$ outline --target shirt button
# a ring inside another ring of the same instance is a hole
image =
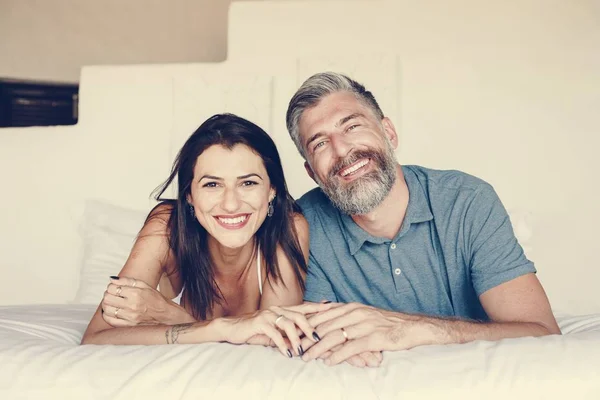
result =
[[[401,274],[401,270],[400,268],[396,268],[394,271],[394,272],[396,275],[400,275]]]
[[[396,249],[396,244],[394,243],[392,243],[390,247],[392,250]]]

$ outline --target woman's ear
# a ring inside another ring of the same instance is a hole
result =
[[[269,194],[269,202],[273,201],[274,200],[276,196],[276,192],[274,188],[271,188]]]

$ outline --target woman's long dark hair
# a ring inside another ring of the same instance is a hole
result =
[[[220,145],[230,149],[239,144],[247,146],[261,157],[273,188],[277,191],[273,203],[274,211],[272,217],[267,217],[256,233],[255,246],[259,247],[266,264],[267,280],[277,282],[281,277],[276,252],[279,245],[292,265],[300,286],[304,291],[304,283],[301,272],[306,272],[307,266],[299,244],[294,222],[294,213],[301,213],[300,209],[288,191],[280,158],[274,142],[266,132],[252,122],[231,114],[217,114],[205,121],[190,137],[185,143],[176,158],[168,179],[153,191],[155,199],[162,202],[154,208],[167,204],[172,205],[167,228],[169,244],[181,273],[184,288],[194,317],[204,320],[215,302],[220,303],[224,299],[215,279],[215,275],[208,248],[207,232],[190,211],[187,199],[190,193],[196,161],[200,154],[213,145]],[[161,197],[176,178],[178,184],[176,200],[166,200]]]

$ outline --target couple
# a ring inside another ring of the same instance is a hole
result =
[[[320,185],[295,203],[288,193],[277,149],[268,134],[250,122],[232,115],[217,115],[204,122],[182,147],[167,181],[158,189],[157,200],[177,178],[178,199],[163,201],[151,211],[118,278],[112,276],[104,297],[81,341],[85,344],[140,344],[226,342],[276,346],[286,357],[301,356],[305,361],[321,358],[330,366],[344,361],[356,366],[377,366],[382,362],[381,352],[408,349],[421,345],[459,343],[515,337],[561,334],[544,291],[535,275],[535,269],[516,240],[508,216],[493,188],[479,179],[457,171],[437,171],[415,166],[399,166],[393,153],[399,141],[393,124],[383,113],[371,92],[355,81],[338,73],[319,73],[307,79],[289,102],[286,127],[305,161],[306,171]]]

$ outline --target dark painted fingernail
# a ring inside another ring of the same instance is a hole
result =
[[[115,280],[119,280],[119,277],[117,276],[110,276],[110,278]]]
[[[321,339],[319,335],[314,331],[313,330],[313,335],[312,333],[313,338],[317,341],[320,341]]]
[[[292,358],[292,354],[290,350],[291,349],[287,349],[287,354],[289,358]]]
[[[323,304],[327,304],[331,303],[331,301],[324,301]]]
[[[304,351],[301,345],[299,345],[298,348],[298,353],[301,357],[304,353]]]

